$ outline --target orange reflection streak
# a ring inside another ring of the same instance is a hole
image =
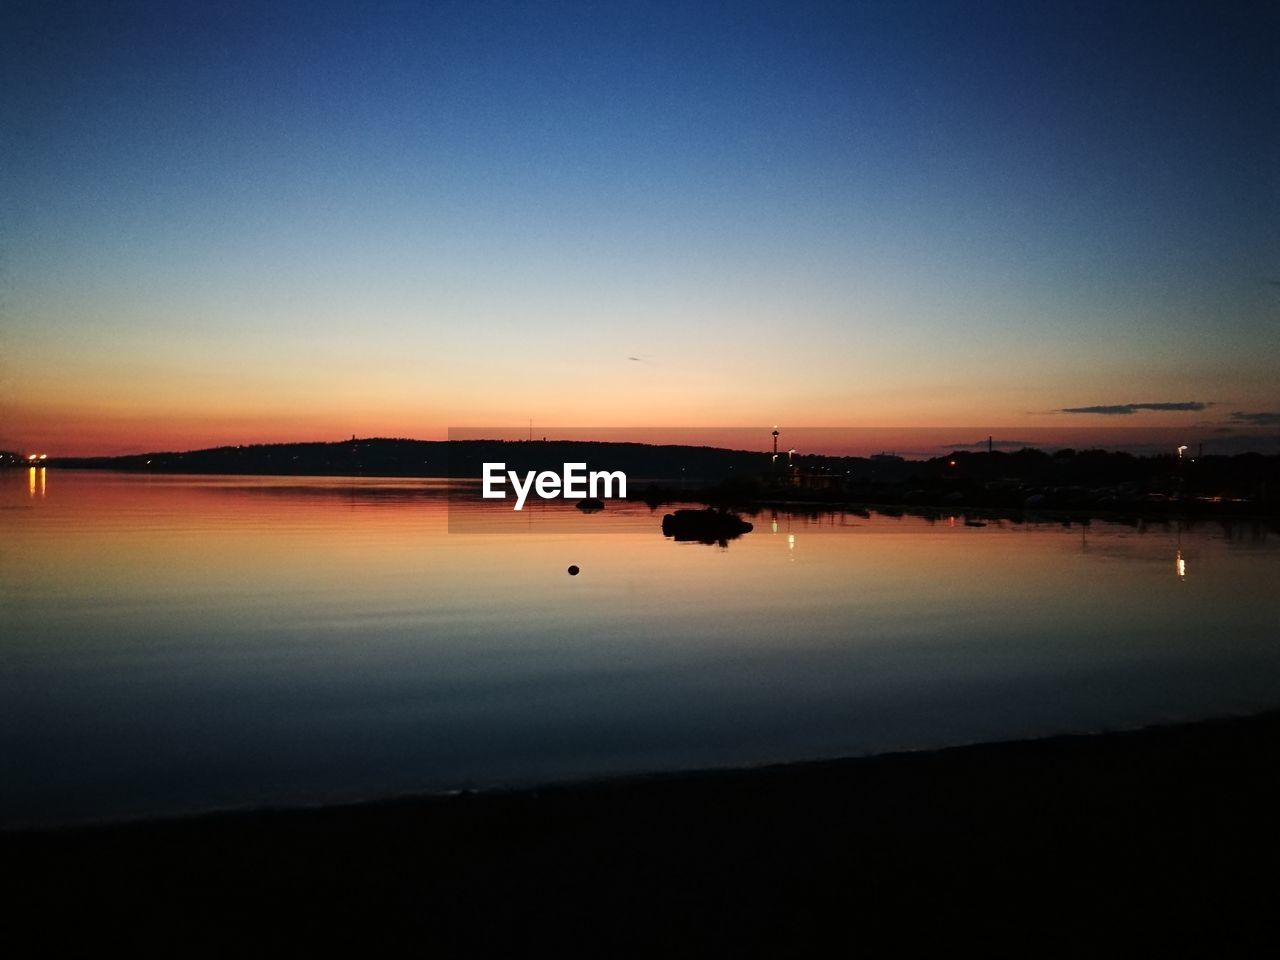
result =
[[[709,595],[719,597],[747,625],[769,617],[829,618],[831,629],[844,629],[842,618],[872,610],[884,625],[927,601],[980,618],[999,608],[1038,623],[1051,607],[1063,618],[1077,617],[1077,592],[1061,586],[1106,576],[1108,586],[1136,593],[1151,589],[1152,570],[1167,569],[1167,538],[1126,539],[1103,524],[1089,531],[1090,556],[1127,563],[1077,567],[1079,538],[1056,527],[992,527],[980,534],[914,518],[874,515],[847,525],[789,515],[773,518],[768,511],[748,516],[756,530],[728,543],[722,563],[718,547],[673,542],[660,533],[662,510],[612,502],[601,515],[584,515],[568,502],[516,513],[507,506],[493,506],[459,532],[440,485],[410,480],[93,475],[67,473],[60,481],[59,495],[26,521],[31,544],[57,537],[58,591],[132,590],[139,595],[239,596],[269,582],[273,595],[307,594],[326,617],[345,605],[372,617],[417,616],[425,596],[454,610],[463,601],[514,608],[543,603],[548,590],[600,591],[639,616],[665,616],[674,608],[701,617]],[[43,488],[32,467],[25,485],[30,498]],[[795,573],[780,574],[776,560],[796,556]],[[275,601],[264,595],[261,616],[272,617]],[[564,576],[569,563],[581,566],[581,577]],[[1178,577],[1185,575],[1186,560],[1176,551]],[[1158,567],[1137,561],[1160,558]],[[795,546],[804,533],[805,551]]]

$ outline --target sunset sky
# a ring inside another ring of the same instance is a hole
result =
[[[617,426],[1086,427],[1176,425],[1209,437],[1226,429],[1280,435],[1280,4],[1270,3],[368,3],[168,3],[4,3],[0,26],[0,448],[89,455],[352,435],[443,438],[450,427],[527,423]]]

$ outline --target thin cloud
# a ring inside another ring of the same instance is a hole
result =
[[[1230,418],[1232,422],[1245,424],[1273,426],[1280,425],[1280,412],[1252,412],[1236,411],[1231,413]]]
[[[1062,408],[1058,412],[1066,413],[1089,414],[1112,416],[1128,416],[1140,411],[1203,411],[1214,404],[1208,402],[1187,401],[1183,402],[1154,402],[1088,406],[1072,408]]]

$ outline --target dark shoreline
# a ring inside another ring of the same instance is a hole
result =
[[[851,948],[876,940],[904,948],[927,939],[1017,943],[1032,954],[1107,943],[1203,940],[1220,946],[1274,934],[1280,861],[1280,710],[1257,715],[1118,732],[732,771],[673,775],[309,809],[225,813],[170,820],[0,833],[10,931],[37,924],[45,945],[114,942],[152,948],[340,943],[373,948],[397,941],[481,955],[538,944],[566,952],[604,955],[694,952],[775,953],[839,943]]]
[[[805,454],[779,461],[764,452],[681,445],[599,441],[421,440],[353,437],[350,441],[238,445],[181,452],[160,452],[114,457],[52,457],[45,466],[66,469],[105,469],[124,472],[277,476],[434,477],[480,478],[483,462],[498,461],[515,470],[544,469],[569,461],[603,463],[632,477],[653,480],[645,491],[636,482],[630,497],[658,503],[691,500],[738,509],[753,509],[781,500],[810,502],[815,510],[876,505],[888,508],[1014,512],[1059,511],[1080,516],[1114,514],[1136,518],[1280,519],[1280,456],[1249,453],[1183,458],[1172,453],[1141,456],[1102,449],[1048,451],[1027,447],[1013,452],[957,450],[924,460]],[[29,463],[16,453],[0,454],[0,463],[19,468]]]
[[[910,517],[934,521],[963,515],[974,527],[1004,520],[1013,524],[1079,526],[1097,522],[1130,526],[1215,523],[1253,524],[1280,534],[1280,514],[1271,508],[1245,503],[1187,505],[1177,501],[1127,504],[1124,509],[1049,504],[1032,507],[961,500],[949,501],[924,499],[905,503],[901,497],[878,500],[862,500],[800,497],[795,490],[784,496],[744,496],[737,490],[726,491],[716,485],[676,487],[651,484],[632,490],[626,500],[647,505],[656,513],[661,507],[694,504],[756,517],[771,511],[785,515],[813,517],[839,515]],[[64,469],[150,476],[185,476],[350,480],[441,480],[445,477],[410,474],[395,474],[209,472],[194,470],[143,472],[122,467],[56,464]]]

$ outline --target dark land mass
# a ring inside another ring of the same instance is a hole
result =
[[[55,458],[47,466],[165,473],[480,478],[484,462],[504,462],[511,471],[558,469],[564,462],[586,462],[590,469],[620,470],[628,474],[631,496],[653,502],[699,499],[709,503],[747,508],[772,503],[808,503],[831,506],[960,507],[998,511],[1040,510],[1142,516],[1280,517],[1280,456],[1248,454],[1180,459],[1172,455],[1146,456],[1099,450],[956,452],[919,462],[890,457],[800,456],[773,464],[768,453],[672,445],[569,441],[422,441],[398,439],[355,439],[348,441],[241,446],[175,453],[154,453],[123,457]]]
[[[927,944],[1038,956],[1063,953],[1153,955],[1163,947],[1217,957],[1274,941],[1279,914],[1280,712],[1258,716],[1092,736],[1077,736],[731,772],[696,774],[292,811],[233,813],[157,822],[0,834],[7,938],[55,956],[76,943],[186,953],[225,948],[256,953],[322,946],[373,953],[400,942],[422,955],[506,955],[519,950],[581,955],[794,955],[833,945],[842,952],[908,955]]]
[[[753,529],[753,525],[730,512],[708,508],[701,510],[678,510],[663,517],[661,526],[663,534],[678,541],[690,541],[723,545],[730,539],[737,538]]]

